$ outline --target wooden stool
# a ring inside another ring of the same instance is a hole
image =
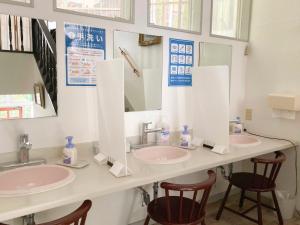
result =
[[[70,224],[79,225],[84,225],[86,220],[87,214],[90,209],[92,205],[92,202],[89,200],[85,200],[81,206],[73,212],[68,215],[56,220],[49,222],[38,224],[36,225],[72,225]],[[0,223],[0,225],[5,225],[7,224]]]
[[[161,188],[165,189],[165,197],[157,198],[150,202],[147,208],[148,215],[144,224],[147,225],[149,224],[150,218],[156,222],[163,225],[195,225],[200,224],[205,225],[205,214],[206,206],[210,191],[212,186],[216,181],[216,174],[212,171],[208,171],[209,178],[205,181],[201,183],[195,184],[173,184],[164,182],[161,184]],[[193,192],[193,199],[187,198],[183,196],[184,192]],[[203,194],[200,203],[196,200],[198,192],[203,190]],[[179,192],[179,196],[170,196],[168,191],[174,191]]]
[[[249,220],[261,225],[263,224],[262,213],[261,207],[263,206],[276,211],[280,225],[283,225],[283,221],[277,199],[275,192],[276,183],[275,182],[281,167],[282,163],[286,160],[286,156],[280,152],[275,152],[275,159],[257,158],[252,158],[251,160],[254,164],[254,173],[233,173],[229,180],[229,185],[216,217],[217,220],[219,220],[221,216],[224,208]],[[241,189],[241,193],[239,205],[241,209],[245,199],[250,200],[256,204],[243,212],[239,212],[225,206],[227,200],[232,186],[233,185]],[[275,208],[262,203],[261,200],[261,192],[271,192],[274,202]],[[257,220],[245,215],[249,212],[257,207],[258,218]],[[253,199],[244,195],[246,191],[252,192],[256,192],[257,199]],[[262,175],[258,174],[257,169],[258,169],[258,165],[262,165],[264,169]],[[269,167],[272,170],[268,170]]]

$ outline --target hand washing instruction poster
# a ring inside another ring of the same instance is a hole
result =
[[[194,64],[194,41],[175,39],[170,38],[169,45],[169,80],[168,82],[169,86],[192,86],[192,68]]]
[[[85,26],[74,24],[65,24],[65,42],[66,50],[65,48],[66,60],[66,84],[69,86],[96,86],[96,64],[97,62],[105,59],[105,30],[100,28]]]

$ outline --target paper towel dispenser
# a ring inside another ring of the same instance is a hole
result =
[[[283,110],[290,111],[300,111],[300,95],[289,94],[271,93],[273,94],[269,94],[268,98],[269,106],[273,109]]]

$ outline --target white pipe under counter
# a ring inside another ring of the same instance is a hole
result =
[[[82,169],[72,169],[76,175],[75,181],[61,188],[42,193],[19,197],[0,197],[0,221],[4,221],[30,214],[47,210],[77,202],[81,202],[86,199],[90,199],[148,184],[196,172],[239,161],[280,150],[291,148],[290,142],[260,138],[262,144],[252,147],[237,149],[232,147],[229,154],[221,155],[216,154],[207,149],[200,148],[196,150],[191,150],[191,157],[186,161],[180,163],[168,165],[152,165],[146,164],[134,158],[132,153],[128,153],[128,165],[133,174],[129,176],[120,178],[114,177],[108,170],[108,165],[98,165],[93,159],[91,146],[81,145],[76,145],[79,152],[80,158],[90,161],[90,165]],[[58,159],[59,154],[52,153],[48,163],[55,163]],[[39,151],[38,154],[45,155],[45,152]]]

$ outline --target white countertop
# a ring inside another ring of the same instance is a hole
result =
[[[22,197],[8,198],[0,198],[0,222],[30,214],[81,201],[128,189],[171,178],[195,172],[212,168],[230,163],[239,161],[279,150],[286,149],[292,147],[291,144],[285,141],[281,141],[259,138],[262,142],[259,146],[238,149],[230,148],[230,153],[223,155],[219,155],[209,151],[210,150],[200,148],[196,150],[191,150],[191,157],[186,161],[181,163],[170,165],[148,165],[141,162],[134,158],[130,152],[128,155],[128,166],[133,173],[130,177],[116,178],[108,171],[108,166],[104,165],[99,165],[94,162],[90,156],[86,158],[91,162],[89,166],[83,169],[73,169],[76,174],[75,181],[67,186],[54,190],[42,193]]]

